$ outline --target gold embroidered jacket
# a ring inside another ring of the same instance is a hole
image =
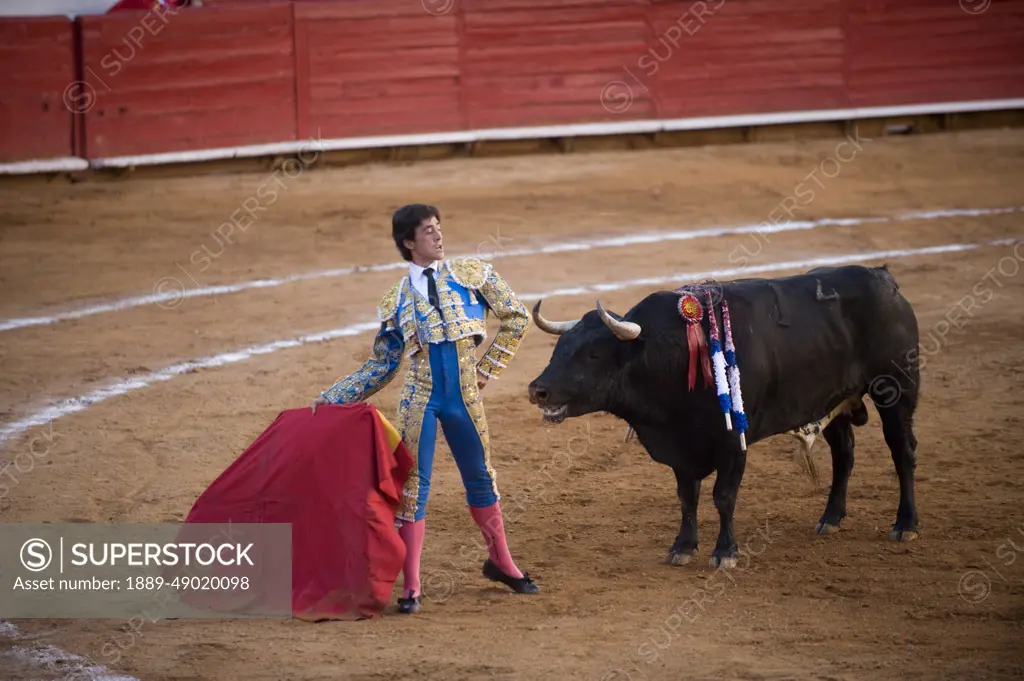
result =
[[[489,310],[500,319],[501,326],[494,340],[477,364],[477,370],[490,378],[498,378],[518,349],[529,327],[529,312],[489,263],[477,258],[442,261],[435,279],[443,317],[413,285],[408,274],[392,287],[378,305],[378,317],[381,327],[375,339],[371,356],[360,369],[338,382],[322,394],[331,403],[348,403],[364,401],[391,382],[397,373],[404,355],[410,357],[421,351],[425,344],[459,340],[468,337],[475,337],[477,347],[486,339],[486,318]]]

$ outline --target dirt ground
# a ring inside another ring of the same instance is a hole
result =
[[[546,426],[526,398],[526,384],[543,369],[555,342],[533,327],[508,371],[484,390],[511,552],[544,590],[534,597],[518,596],[480,576],[479,537],[466,508],[457,469],[440,441],[423,558],[424,608],[419,616],[314,624],[291,621],[160,621],[128,635],[117,620],[18,620],[18,639],[0,627],[0,678],[61,679],[12,650],[50,645],[144,681],[390,679],[757,679],[999,679],[1024,677],[1024,510],[1021,374],[1024,369],[1024,247],[986,242],[1024,235],[1024,212],[987,212],[1024,205],[1024,130],[868,139],[836,149],[840,140],[474,160],[307,171],[275,180],[269,173],[100,183],[0,186],[0,318],[52,315],[129,296],[282,277],[328,269],[396,262],[388,219],[397,205],[420,200],[440,205],[448,254],[485,254],[519,294],[737,266],[738,253],[750,267],[871,251],[978,243],[972,251],[885,258],[919,317],[925,363],[917,422],[920,539],[904,545],[886,541],[898,501],[898,487],[876,413],[857,432],[857,455],[842,532],[822,538],[813,533],[828,487],[814,488],[794,462],[795,442],[779,436],[751,448],[737,508],[736,531],[750,558],[726,573],[707,564],[719,525],[708,478],[701,492],[699,561],[677,568],[662,563],[681,520],[672,472],[623,439],[624,424],[603,414]],[[54,444],[0,501],[3,522],[174,522],[182,519],[199,493],[284,409],[299,407],[364,360],[371,337],[364,333],[258,355],[223,366],[190,371],[29,429],[2,444],[0,463],[7,464],[47,432]],[[56,402],[190,360],[373,320],[376,301],[401,273],[399,269],[316,278],[0,331],[0,428]],[[893,217],[916,211],[984,209],[973,215],[934,215],[780,232],[760,241],[748,234],[516,255],[511,250],[639,232],[742,226],[789,219],[778,208],[788,197],[796,220]],[[549,318],[575,318],[601,301],[621,313],[656,287],[640,285],[549,298],[544,309]],[[218,226],[258,204],[255,221],[216,241]],[[398,380],[370,401],[393,417],[400,387]],[[824,442],[813,450],[820,471],[831,471]],[[969,294],[978,302],[968,314],[954,309]],[[258,189],[276,181],[276,199]]]

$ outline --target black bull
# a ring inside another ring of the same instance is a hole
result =
[[[854,426],[868,422],[862,396],[869,394],[881,418],[882,429],[899,478],[900,500],[890,540],[911,540],[918,534],[914,484],[916,438],[912,429],[919,385],[918,326],[913,309],[886,268],[849,266],[815,269],[804,274],[774,279],[747,279],[718,283],[713,295],[720,330],[722,325],[720,297],[728,302],[748,428],[748,445],[774,435],[795,432],[815,422],[827,423],[822,434],[832,450],[832,483],[825,509],[816,528],[819,533],[836,532],[846,512],[847,483],[854,463]],[[686,323],[678,311],[679,292],[662,291],[649,294],[623,316],[610,314],[601,305],[574,322],[551,322],[540,316],[540,301],[533,308],[534,321],[543,331],[560,335],[547,368],[529,385],[530,401],[544,408],[544,419],[553,422],[594,412],[608,412],[626,421],[653,459],[674,469],[683,521],[666,560],[673,565],[691,561],[698,547],[697,510],[700,481],[717,471],[712,497],[720,516],[720,530],[711,565],[734,565],[738,554],[733,528],[734,510],[747,456],[735,430],[728,432],[714,386],[706,386],[700,370],[692,393],[687,387],[688,359]],[[706,296],[697,296],[706,311],[700,325],[710,339]]]

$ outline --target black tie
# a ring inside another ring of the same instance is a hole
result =
[[[440,312],[440,303],[435,281],[433,276],[434,272],[433,267],[427,267],[424,271],[427,277],[428,283],[428,301]]]

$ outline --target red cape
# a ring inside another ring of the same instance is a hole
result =
[[[185,523],[292,523],[292,616],[303,620],[352,619],[377,616],[390,601],[392,590],[405,558],[405,547],[394,525],[402,489],[414,462],[397,431],[372,405],[362,403],[351,405],[320,405],[314,415],[309,407],[284,411],[197,499]]]

